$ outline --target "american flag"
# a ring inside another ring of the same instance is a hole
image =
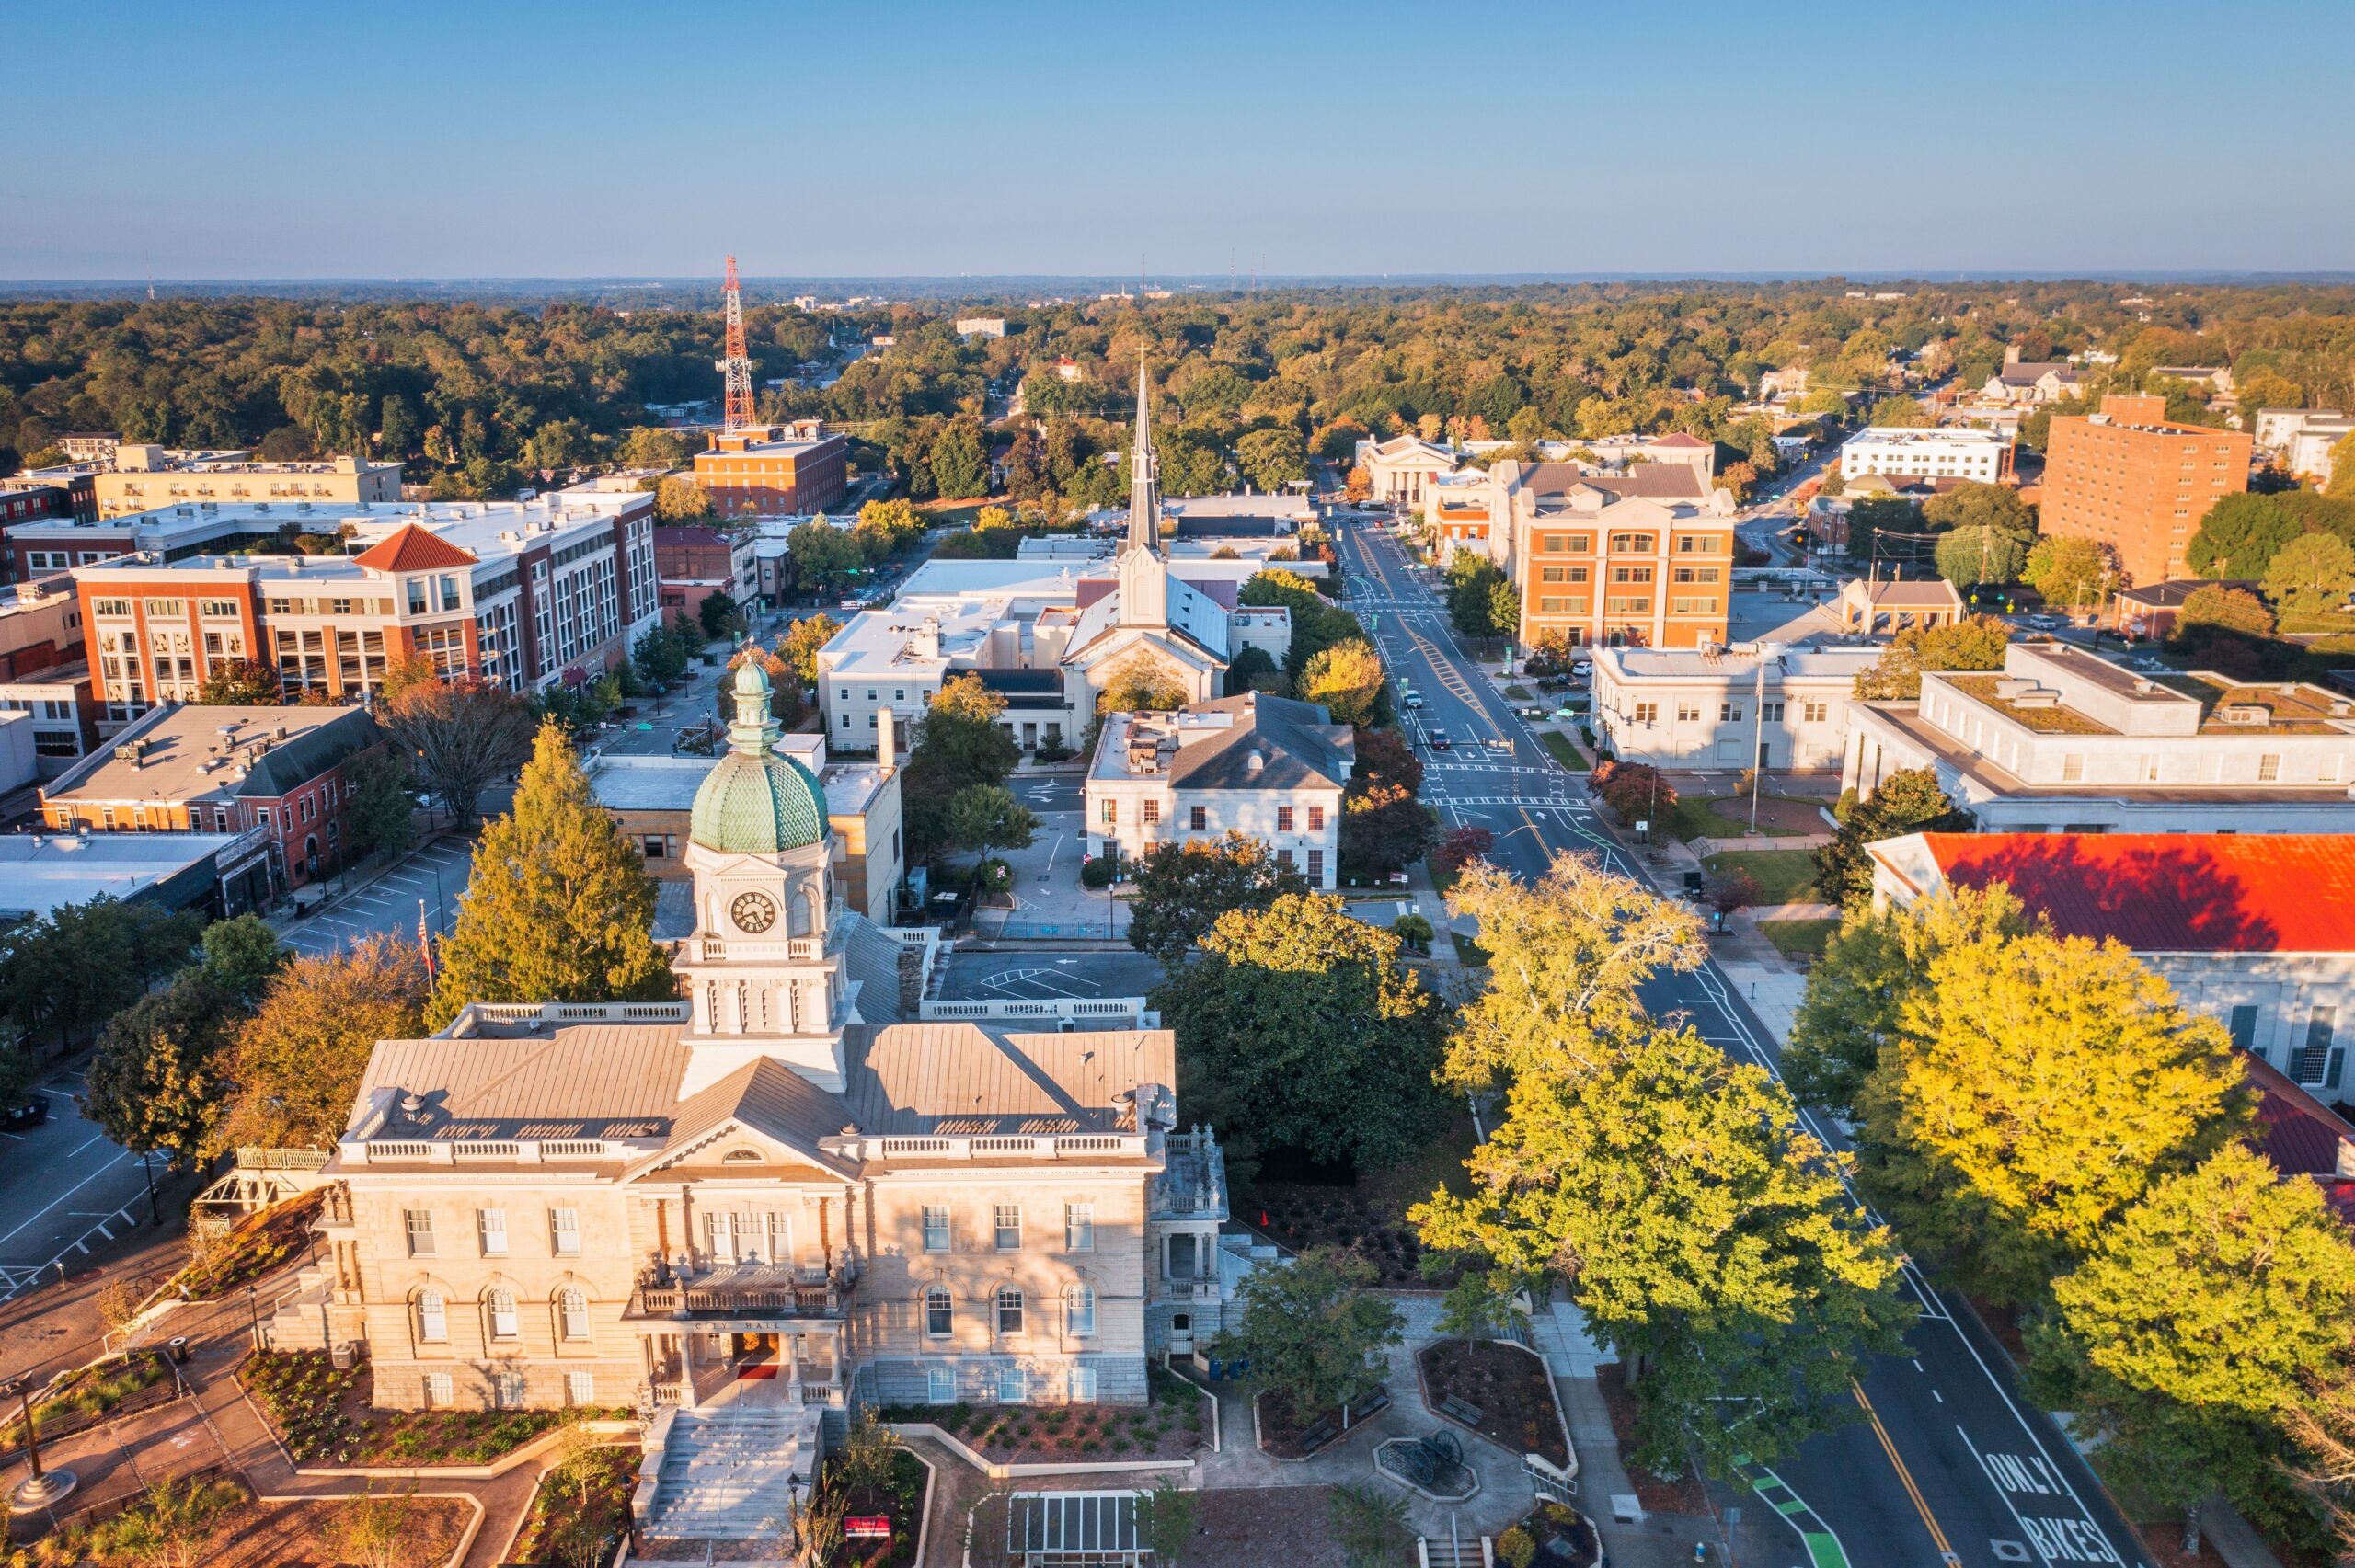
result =
[[[438,976],[438,970],[427,915],[425,901],[420,898],[419,901],[419,916],[418,933],[424,963],[430,977]]]

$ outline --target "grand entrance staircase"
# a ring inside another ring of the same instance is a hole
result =
[[[821,1457],[821,1407],[737,1402],[705,1410],[672,1409],[660,1413],[647,1441],[649,1450],[660,1446],[650,1505],[641,1498],[641,1533],[652,1539],[712,1541],[764,1541],[776,1544],[775,1557],[788,1555],[784,1546],[789,1528],[793,1477],[800,1476],[804,1491]]]

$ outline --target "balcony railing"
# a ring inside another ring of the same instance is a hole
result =
[[[851,1282],[839,1272],[831,1275],[820,1270],[794,1270],[768,1265],[748,1265],[698,1278],[640,1281],[630,1315],[636,1317],[734,1317],[834,1318],[842,1316]]]

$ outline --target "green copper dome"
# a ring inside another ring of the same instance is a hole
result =
[[[732,684],[737,715],[729,727],[729,748],[696,792],[691,813],[690,841],[705,848],[724,853],[769,853],[825,842],[828,834],[826,801],[820,781],[800,762],[774,751],[780,731],[770,711],[770,684],[757,657],[741,665]]]

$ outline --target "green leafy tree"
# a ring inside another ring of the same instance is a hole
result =
[[[984,495],[988,488],[988,468],[978,421],[959,418],[948,423],[930,449],[929,464],[938,496],[953,499]]]
[[[1372,1170],[1395,1162],[1426,1142],[1442,1123],[1446,1103],[1432,1081],[1441,1059],[1442,1019],[1436,1000],[1403,964],[1398,937],[1350,917],[1342,901],[1330,896],[1285,893],[1263,907],[1228,910],[1199,938],[1202,954],[1176,971],[1152,994],[1178,1041],[1181,1094],[1222,1132],[1234,1161],[1281,1147]]]
[[[2259,638],[2272,635],[2276,624],[2273,613],[2257,596],[2246,590],[2211,583],[2191,591],[2179,608],[2171,633],[2176,641],[2201,641],[2213,632],[2228,632]]]
[[[671,624],[659,624],[642,634],[633,647],[632,658],[639,676],[650,685],[666,685],[684,675],[701,639],[690,639]]]
[[[1156,1568],[1176,1568],[1193,1546],[1200,1494],[1183,1488],[1165,1477],[1150,1489],[1137,1493],[1136,1505],[1139,1539],[1152,1553]]]
[[[1373,723],[1384,694],[1384,672],[1379,655],[1368,640],[1354,637],[1322,649],[1306,663],[1297,687],[1300,699],[1326,706],[1335,723],[1363,725]]]
[[[618,455],[621,465],[626,468],[672,468],[686,463],[692,458],[693,449],[688,437],[683,432],[653,427],[638,427],[629,429],[623,441]]]
[[[1252,1269],[1238,1288],[1242,1326],[1230,1336],[1228,1348],[1235,1358],[1247,1360],[1269,1392],[1284,1398],[1304,1424],[1363,1395],[1382,1380],[1384,1347],[1403,1342],[1404,1318],[1388,1299],[1370,1289],[1378,1276],[1372,1263],[1330,1246],[1309,1249],[1284,1267]]]
[[[2333,499],[2355,500],[2355,434],[2350,434],[2333,444],[2328,454],[2332,475],[2324,488],[2324,494]]]
[[[281,685],[277,673],[268,666],[254,660],[240,659],[214,665],[199,685],[196,701],[205,705],[261,705],[277,704],[281,699]]]
[[[2315,614],[2343,607],[2355,585],[2355,551],[2344,541],[2328,533],[2308,532],[2288,542],[2275,553],[2263,576],[2264,591],[2280,608],[2294,613]]]
[[[1882,397],[1873,405],[1867,421],[1870,426],[1884,428],[1927,428],[1936,422],[1928,409],[1916,400],[1900,395]]]
[[[470,1001],[614,1001],[671,1000],[678,990],[665,950],[651,938],[654,890],[638,853],[598,803],[571,746],[553,724],[542,727],[517,789],[513,810],[487,828],[477,845],[454,930],[441,946],[441,969],[429,1010],[430,1025],[446,1024]]]
[[[1860,562],[1877,558],[1878,535],[1884,532],[1901,534],[1919,533],[1924,530],[1921,511],[1914,502],[1898,496],[1862,496],[1852,498],[1847,515],[1847,552],[1852,558]]]
[[[1243,435],[1236,443],[1236,461],[1245,477],[1259,489],[1272,493],[1281,491],[1285,486],[1310,478],[1304,443],[1297,430],[1281,428],[1257,430]]]
[[[2031,549],[2021,577],[2055,608],[2067,612],[2099,609],[2115,590],[2131,585],[2118,567],[2113,550],[2091,539],[2074,536],[2041,537]]]
[[[2031,928],[2024,909],[2004,883],[1983,890],[1959,886],[1951,897],[1921,900],[1911,906],[1880,906],[1862,900],[1849,907],[1812,971],[1781,1057],[1785,1080],[1800,1103],[1823,1105],[1852,1120],[1864,1082],[1879,1062],[1882,1047],[1897,1035],[1904,1001],[1921,982],[1932,956],[1958,941],[2017,934]]]
[[[776,651],[801,687],[807,689],[815,687],[818,678],[816,653],[843,630],[844,623],[821,612],[797,619],[778,641]]]
[[[378,933],[323,956],[298,956],[275,977],[252,1016],[236,1024],[223,1071],[231,1087],[225,1116],[207,1153],[240,1147],[325,1146],[333,1143],[346,1123],[373,1050],[379,1041],[418,1037],[425,1030],[425,1009],[433,986],[418,937]]]
[[[1887,1233],[1855,1208],[1840,1182],[1844,1162],[1800,1129],[1791,1100],[1761,1068],[1736,1065],[1692,1031],[1586,1026],[1567,1045],[1543,1047],[1540,1068],[1512,1078],[1503,1123],[1467,1162],[1472,1192],[1439,1191],[1413,1211],[1427,1247],[1475,1256],[1523,1281],[1557,1277],[1599,1336],[1629,1363],[1637,1407],[1636,1461],[1671,1475],[1696,1451],[1708,1472],[1725,1478],[1741,1459],[1771,1460],[1855,1414],[1848,1383],[1862,1356],[1896,1351],[1912,1311],[1899,1293],[1900,1258]]]
[[[1969,830],[1972,819],[1946,795],[1933,769],[1902,770],[1887,775],[1873,795],[1848,804],[1831,841],[1814,850],[1818,895],[1844,907],[1871,898],[1874,864],[1867,846],[1881,840],[1916,832],[1959,832]]]
[[[1672,811],[1679,797],[1672,784],[1653,765],[1614,759],[1599,764],[1590,775],[1590,789],[1627,823],[1657,818],[1660,813]]]
[[[1255,646],[1247,646],[1238,649],[1229,663],[1226,679],[1225,695],[1239,695],[1246,692],[1269,690],[1279,675],[1279,667],[1273,658],[1264,649]]]
[[[970,785],[949,797],[946,816],[948,841],[952,847],[978,854],[985,864],[992,848],[1026,849],[1035,841],[1038,819],[1005,786],[985,784]]]
[[[2160,1178],[2190,1168],[2233,1136],[2246,1114],[2237,1089],[2242,1070],[2222,1024],[2185,1008],[2169,987],[2121,946],[2032,932],[1950,942],[1930,956],[1924,981],[1901,1000],[1899,1024],[1859,1092],[1862,1185],[1917,1253],[1942,1257],[1970,1288],[2000,1301],[2041,1301],[2052,1277],[2088,1255],[2118,1217]]]
[[[715,510],[709,492],[691,479],[684,477],[665,477],[660,481],[655,493],[655,512],[659,521],[667,524],[693,523],[709,519]]]
[[[1935,543],[1935,561],[1939,577],[1960,589],[1983,584],[2003,584],[2016,581],[2026,566],[2028,547],[2021,535],[1989,527],[1963,527],[1943,535]]]
[[[704,597],[697,608],[697,622],[707,638],[718,639],[741,634],[745,620],[734,597],[724,589],[714,589]]]
[[[1222,840],[1190,840],[1155,843],[1127,867],[1135,892],[1130,903],[1129,941],[1137,950],[1154,955],[1172,971],[1222,916],[1234,910],[1264,910],[1281,897],[1312,892],[1307,879],[1295,867],[1279,861],[1267,841],[1231,829]]]
[[[1987,529],[2025,541],[2033,539],[2036,532],[2035,511],[2021,498],[2019,490],[2013,486],[1969,481],[1922,503],[1921,513],[1925,523],[1933,529],[1946,531]]]
[[[1924,671],[1990,671],[2003,670],[2010,628],[2000,618],[1975,614],[1954,624],[1924,628],[1908,626],[1898,631],[1874,665],[1855,676],[1853,694],[1869,700],[1919,700],[1921,674]]]
[[[2032,1323],[2028,1339],[2038,1394],[2074,1412],[2081,1432],[2102,1434],[2111,1463],[2125,1466],[2137,1492],[2195,1511],[2215,1491],[2262,1468],[2278,1413],[2303,1402],[2307,1389],[2343,1367],[2355,1334],[2355,1243],[2312,1182],[2284,1179],[2267,1159],[2246,1145],[2231,1142],[2193,1168],[2157,1182],[2108,1230],[2081,1264],[2051,1283],[2056,1313]]]
[[[115,1141],[133,1153],[164,1152],[177,1168],[194,1164],[221,1113],[222,1076],[219,1064],[237,1001],[197,969],[157,994],[142,997],[114,1017],[102,1033],[79,1100],[82,1110]]]
[[[787,558],[798,584],[816,596],[837,592],[867,564],[863,546],[852,533],[821,516],[795,526],[787,535]]]
[[[1511,637],[1517,635],[1521,616],[1521,599],[1519,591],[1509,582],[1499,582],[1491,589],[1488,611],[1489,619],[1498,635]]]
[[[1019,746],[998,721],[1005,706],[1005,697],[984,686],[978,676],[968,674],[945,682],[915,727],[907,765],[901,777],[909,864],[927,864],[951,844],[948,819],[949,801],[959,793],[974,785],[1003,785],[1019,761]]]
[[[1510,589],[1509,579],[1492,562],[1468,552],[1460,552],[1451,560],[1446,575],[1451,621],[1457,632],[1466,637],[1484,638],[1511,630],[1518,619],[1500,624],[1494,614],[1498,589]]]
[[[199,971],[222,993],[242,1006],[253,1006],[284,967],[293,953],[281,944],[274,929],[259,916],[247,913],[206,926],[200,940],[201,957]]]
[[[345,801],[342,820],[349,848],[354,855],[395,857],[404,853],[416,841],[414,783],[407,754],[381,745],[356,754],[344,763]]]

